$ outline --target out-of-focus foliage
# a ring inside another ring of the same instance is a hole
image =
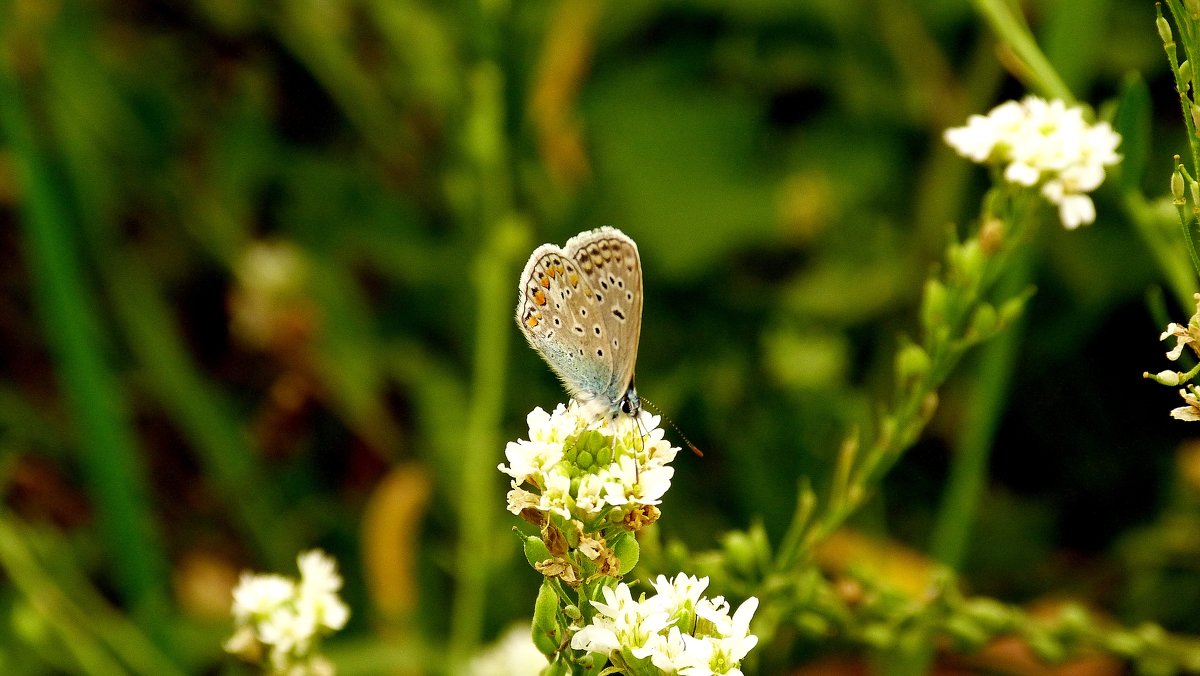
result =
[[[519,269],[534,245],[610,223],[638,241],[646,276],[638,385],[706,454],[680,458],[657,535],[701,550],[715,547],[714,534],[758,522],[775,542],[791,520],[799,477],[824,485],[846,430],[863,423],[888,388],[899,334],[914,332],[921,283],[944,246],[948,226],[974,216],[987,177],[944,147],[940,131],[1023,91],[1011,56],[967,3],[822,1],[450,2],[327,0],[158,2],[0,0],[0,478],[6,503],[0,515],[0,664],[6,673],[203,671],[221,663],[230,591],[241,568],[290,570],[297,551],[318,545],[339,557],[352,617],[329,649],[344,673],[432,669],[451,647],[463,654],[531,611],[540,581],[523,562],[495,467],[528,411],[566,397],[510,321]],[[1149,87],[1143,163],[1097,193],[1098,222],[1078,232],[1062,232],[1048,210],[1031,262],[1036,289],[999,399],[989,486],[961,573],[973,592],[1031,605],[1067,595],[1126,624],[1152,619],[1175,631],[1200,633],[1200,529],[1193,527],[1200,482],[1186,424],[1168,419],[1173,395],[1138,378],[1163,352],[1148,296],[1165,283],[1130,219],[1126,191],[1146,191],[1145,212],[1174,218],[1161,200],[1183,134],[1150,3],[1058,0],[1028,4],[1026,17],[1053,66],[1080,100],[1102,104],[1136,71]],[[925,552],[949,460],[978,389],[971,359],[941,394],[938,416],[851,527]],[[818,662],[844,642],[788,644],[788,667]],[[1192,311],[1165,301],[1176,322]]]

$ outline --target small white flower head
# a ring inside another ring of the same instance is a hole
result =
[[[238,585],[234,588],[232,612],[237,622],[242,623],[252,620],[262,620],[268,617],[278,608],[292,599],[295,594],[295,582],[290,579],[276,574],[254,574],[243,571]]]
[[[616,523],[632,511],[644,505],[657,505],[670,486],[674,470],[669,466],[679,449],[664,440],[664,431],[658,427],[659,417],[644,411],[635,419],[623,415],[615,418],[596,416],[594,410],[573,401],[568,405],[559,404],[551,414],[538,407],[528,415],[529,438],[507,443],[505,453],[508,463],[497,466],[499,470],[511,477],[511,488],[507,499],[509,511],[516,515],[529,510],[589,522],[606,514]]]
[[[547,663],[547,659],[537,648],[531,638],[531,623],[514,624],[493,644],[482,651],[470,661],[466,670],[467,676],[529,676],[540,673]]]
[[[319,655],[319,639],[345,626],[350,612],[337,593],[343,583],[334,560],[318,549],[299,554],[297,561],[301,576],[298,581],[278,575],[244,573],[233,593],[232,611],[235,619],[235,633],[224,645],[226,651],[255,662],[272,673],[318,675],[334,673],[333,665]]]
[[[1168,324],[1165,331],[1160,335],[1160,341],[1164,341],[1171,337],[1176,339],[1175,346],[1166,353],[1167,358],[1173,361],[1180,359],[1184,347],[1190,347],[1196,355],[1200,357],[1200,292],[1193,296],[1197,302],[1197,311],[1189,320],[1188,324],[1184,326],[1173,322]]]
[[[297,317],[311,318],[313,310],[305,297],[305,290],[309,280],[309,263],[302,249],[290,241],[255,241],[243,251],[233,270],[235,281],[230,297],[231,330],[239,338],[255,348],[266,348],[282,339],[289,330],[288,325],[296,323]]]
[[[757,637],[749,633],[749,625],[759,602],[751,596],[730,618],[728,603],[721,597],[710,599],[700,595],[708,583],[707,578],[696,578],[680,574],[670,581],[662,575],[654,581],[655,595],[634,600],[626,584],[618,583],[615,588],[603,588],[604,601],[592,601],[597,613],[588,624],[572,635],[571,648],[608,656],[618,651],[627,659],[646,660],[665,673],[684,676],[720,674],[741,675],[740,663],[757,643]]]
[[[1107,122],[1088,124],[1080,107],[1069,107],[1061,100],[1048,101],[1034,96],[1029,96],[1019,102],[1009,101],[995,108],[986,116],[972,115],[965,126],[945,130],[944,140],[961,155],[978,163],[1000,166],[1007,182],[1027,187],[1040,187],[1041,195],[1058,208],[1060,219],[1067,230],[1095,222],[1095,204],[1087,194],[1097,188],[1105,179],[1105,168],[1119,163],[1122,157],[1115,151],[1122,139]]]
[[[1187,421],[1200,421],[1200,388],[1194,385],[1188,385],[1186,389],[1180,389],[1179,392],[1185,403],[1185,406],[1176,408],[1171,411],[1171,416],[1177,419]]]

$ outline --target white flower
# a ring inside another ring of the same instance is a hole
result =
[[[1047,101],[1031,95],[1019,102],[1009,101],[995,108],[985,116],[971,115],[965,127],[946,129],[944,140],[961,155],[979,163],[1003,165],[1003,175],[1008,182],[1027,187],[1040,186],[1042,195],[1059,209],[1060,220],[1068,230],[1093,222],[1096,216],[1094,202],[1085,194],[1099,187],[1105,177],[1105,167],[1117,164],[1122,158],[1115,150],[1122,139],[1106,121],[1089,126],[1080,107],[1069,107],[1061,100]]]
[[[698,578],[680,573],[672,581],[661,574],[651,583],[657,594],[651,599],[674,620],[694,613],[703,593],[709,583],[709,577]]]
[[[529,438],[508,443],[505,450],[507,464],[498,464],[498,469],[511,478],[511,489],[507,496],[508,510],[516,515],[529,508],[587,522],[608,514],[614,523],[640,505],[657,505],[670,486],[674,470],[668,466],[680,449],[665,441],[664,431],[658,428],[659,418],[643,411],[636,419],[623,415],[612,418],[606,415],[597,417],[591,408],[573,401],[568,405],[558,405],[551,414],[538,407],[528,414]]]
[[[538,651],[531,638],[531,623],[514,624],[494,643],[471,660],[466,670],[467,676],[535,676],[547,665],[547,658]]]
[[[677,672],[687,666],[687,661],[688,656],[686,652],[687,644],[678,626],[670,626],[667,635],[657,634],[651,637],[643,648],[632,650],[633,654],[640,659],[649,658],[654,666],[667,673]]]
[[[338,591],[342,585],[342,579],[338,574],[335,560],[320,550],[310,550],[300,554],[297,559],[297,563],[301,576],[300,584],[303,591],[310,592],[330,593]]]
[[[293,581],[280,575],[270,574],[254,574],[245,571],[241,576],[239,583],[232,592],[233,598],[232,613],[239,623],[245,622],[251,618],[264,618],[272,613],[277,608],[291,599],[295,593],[295,585]]]
[[[258,624],[258,633],[260,641],[273,647],[273,652],[280,654],[279,660],[273,660],[278,668],[283,669],[286,662],[281,661],[294,652],[298,654],[306,653],[317,630],[316,617],[305,609],[286,606],[282,606],[263,621]]]
[[[749,624],[758,605],[757,599],[750,597],[730,618],[728,604],[721,596],[711,599],[700,596],[708,582],[707,578],[697,578],[680,574],[671,581],[661,575],[652,583],[657,593],[649,598],[634,600],[627,585],[619,582],[615,588],[603,588],[604,601],[592,601],[597,613],[589,624],[578,630],[572,637],[571,648],[606,655],[618,650],[640,660],[647,659],[662,672],[683,675],[740,674],[740,662],[757,643],[757,637],[749,633]]]
[[[334,674],[333,665],[319,655],[317,645],[320,638],[342,628],[348,620],[349,610],[336,593],[342,584],[335,560],[317,549],[300,553],[296,561],[301,574],[299,582],[279,575],[244,573],[238,586],[234,591],[232,609],[235,620],[235,634],[223,644],[226,651],[259,662],[265,653],[268,662],[259,665],[274,673],[318,676]]]
[[[1189,385],[1188,389],[1180,389],[1179,392],[1185,402],[1185,406],[1176,408],[1171,411],[1171,416],[1177,419],[1187,421],[1200,421],[1200,389],[1193,385]]]

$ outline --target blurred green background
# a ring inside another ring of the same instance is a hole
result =
[[[823,484],[841,438],[886,396],[897,335],[912,331],[921,283],[942,250],[948,224],[972,219],[988,177],[942,144],[940,132],[1025,91],[1009,69],[1013,60],[967,3],[939,0],[534,2],[3,0],[0,10],[0,523],[0,671],[19,674],[94,671],[103,665],[147,673],[223,671],[230,588],[243,568],[293,573],[295,552],[318,545],[340,558],[353,618],[331,650],[347,674],[436,664],[447,645],[469,648],[530,613],[539,578],[520,557],[497,465],[534,405],[549,408],[566,396],[511,322],[519,271],[531,249],[607,223],[623,229],[641,248],[646,295],[637,384],[707,454],[679,457],[658,532],[700,550],[716,546],[714,534],[760,521],[776,540],[791,518],[798,476]],[[1167,367],[1150,304],[1162,279],[1111,184],[1097,192],[1098,222],[1078,232],[1063,232],[1048,209],[1034,248],[1036,296],[1014,338],[1017,354],[990,406],[997,420],[989,485],[963,573],[972,590],[1021,604],[1072,595],[1128,624],[1153,618],[1173,630],[1200,633],[1200,453],[1186,424],[1168,418],[1177,396],[1140,378]],[[1149,2],[1050,0],[1025,7],[1034,34],[1074,94],[1102,111],[1128,73],[1141,73],[1156,104],[1144,188],[1157,201],[1184,134]],[[924,552],[965,410],[980,396],[970,361],[946,387],[934,422],[853,527]],[[1166,302],[1170,319],[1183,322],[1193,309]],[[823,658],[820,644],[810,644],[795,665]]]

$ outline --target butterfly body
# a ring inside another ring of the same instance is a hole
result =
[[[637,245],[619,230],[607,226],[575,235],[562,247],[545,243],[533,252],[521,275],[516,320],[527,340],[562,381],[570,396],[582,404],[612,418],[622,413],[637,417],[642,407],[633,381],[642,313],[642,274]]]

